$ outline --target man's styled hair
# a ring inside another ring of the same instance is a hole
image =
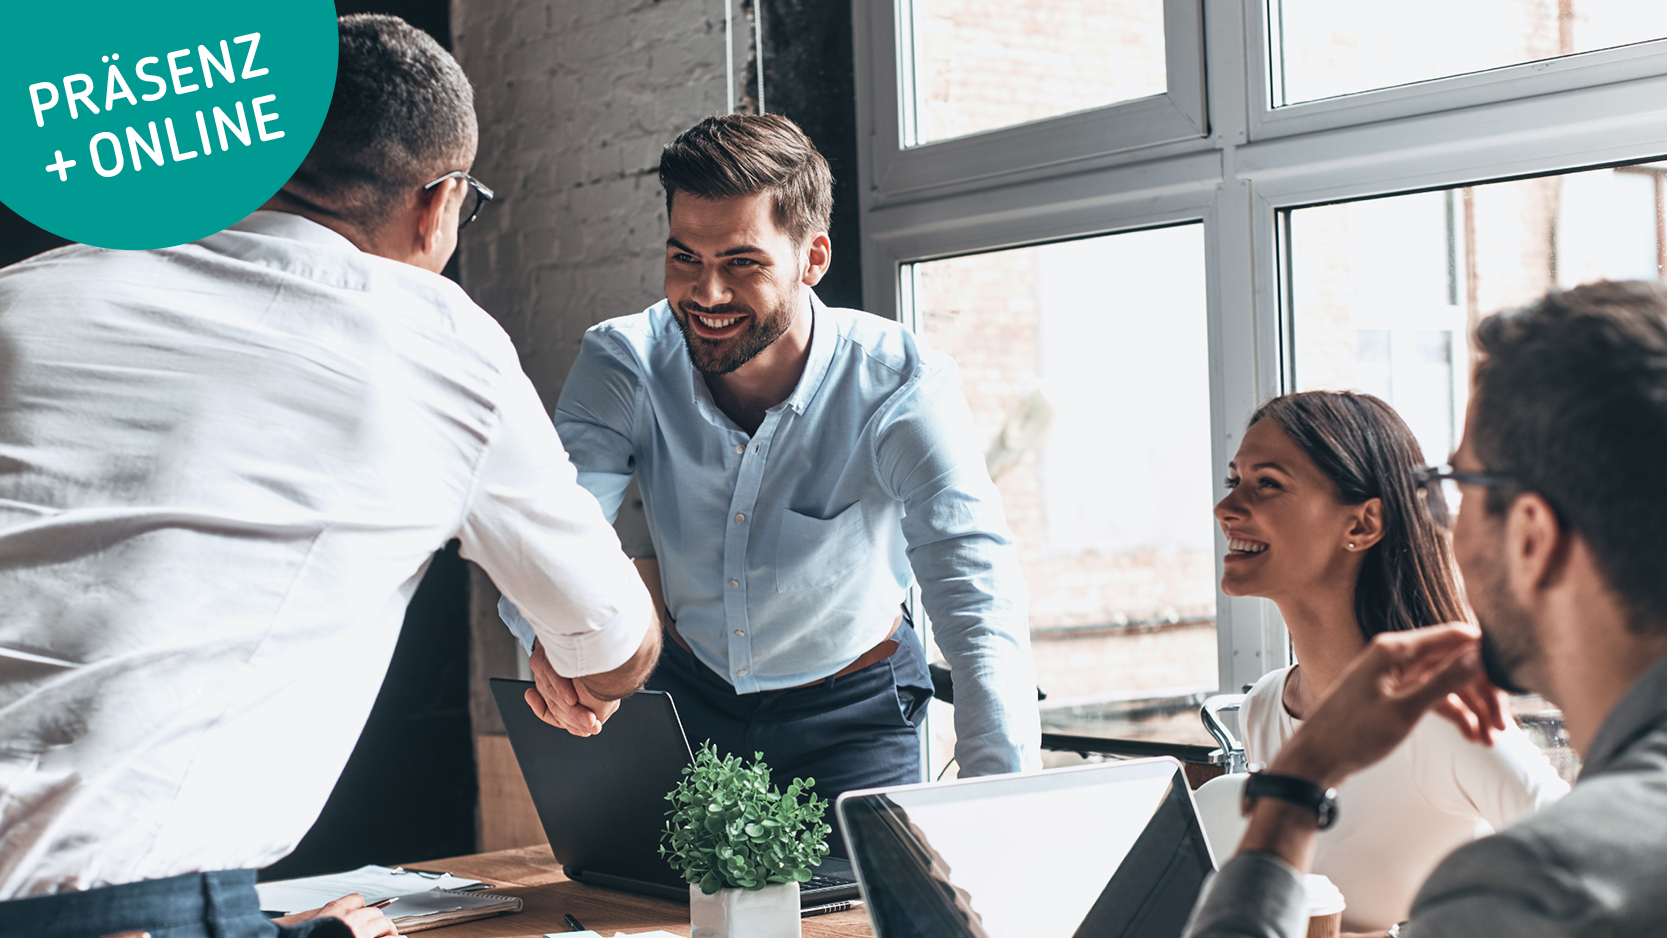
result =
[[[1667,289],[1648,281],[1600,282],[1551,293],[1529,306],[1483,319],[1476,332],[1482,359],[1477,367],[1471,431],[1474,449],[1488,472],[1510,476],[1517,484],[1489,492],[1488,511],[1498,514],[1520,491],[1538,492],[1554,509],[1562,526],[1582,534],[1610,585],[1630,611],[1633,631],[1667,631],[1667,468]]]
[[[453,170],[466,169],[474,154],[478,131],[471,84],[453,57],[430,36],[393,15],[357,14],[339,18],[339,57],[334,95],[319,137],[292,180],[302,198],[320,197],[325,210],[363,227],[377,227],[413,189]]]
[[[816,233],[829,231],[833,199],[829,164],[795,122],[776,114],[750,115],[733,114],[706,118],[679,136],[663,149],[658,176],[666,193],[668,218],[675,194],[681,191],[700,198],[718,199],[769,193],[772,198],[774,222],[799,245]]]

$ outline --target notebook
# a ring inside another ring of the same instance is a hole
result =
[[[394,897],[395,901],[383,910],[402,932],[418,931],[522,910],[522,899],[488,892],[490,885],[441,873],[432,873],[369,865],[352,871],[256,884],[261,909],[278,916],[318,908],[340,897],[355,893],[362,894],[368,905]]]

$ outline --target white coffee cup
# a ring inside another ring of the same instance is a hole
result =
[[[1304,880],[1307,899],[1309,922],[1306,938],[1338,938],[1341,932],[1341,917],[1346,905],[1344,896],[1328,878],[1319,874],[1307,874]]]

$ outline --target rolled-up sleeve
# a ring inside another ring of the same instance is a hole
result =
[[[1028,593],[1000,500],[975,441],[971,416],[950,364],[901,390],[884,415],[876,451],[880,476],[904,506],[903,528],[911,568],[918,580],[936,641],[950,663],[955,697],[956,756],[962,776],[988,775],[1040,768],[1040,732],[1034,667],[1028,636]]]
[[[463,555],[482,567],[512,606],[524,643],[536,636],[557,673],[570,677],[606,672],[622,665],[635,653],[653,619],[652,601],[595,497],[577,482],[577,475],[530,382],[517,366],[509,377],[500,406],[500,421],[480,470],[460,534]]]
[[[1206,883],[1185,934],[1189,938],[1300,938],[1307,933],[1307,896],[1303,876],[1288,864],[1271,854],[1250,852],[1237,855]]]

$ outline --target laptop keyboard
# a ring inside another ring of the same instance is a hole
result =
[[[801,885],[801,891],[805,891],[826,888],[847,886],[851,884],[852,880],[848,878],[827,876],[814,876],[809,880]]]

